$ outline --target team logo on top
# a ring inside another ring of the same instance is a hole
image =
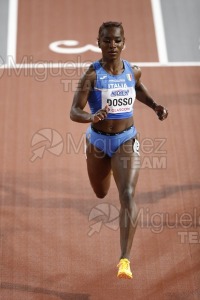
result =
[[[132,81],[132,74],[126,74],[127,79],[130,81]]]
[[[115,90],[117,91],[112,91],[111,93],[111,97],[120,96],[128,96],[129,92],[129,90]]]

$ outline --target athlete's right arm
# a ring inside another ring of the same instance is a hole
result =
[[[87,103],[89,94],[94,85],[95,79],[96,79],[96,75],[95,71],[91,65],[88,70],[86,72],[81,78],[78,83],[78,85],[74,95],[73,102],[71,107],[70,116],[71,120],[75,121],[76,122],[85,123],[92,122],[93,120],[93,115],[85,111],[84,110],[85,107]]]
[[[83,123],[87,123],[91,122],[96,123],[101,121],[105,119],[107,115],[108,111],[108,107],[107,105],[103,108],[99,110],[94,114],[89,113],[85,111],[84,110],[85,107],[87,103],[89,94],[94,85],[96,78],[96,73],[92,66],[89,67],[89,68],[80,80],[79,79],[78,85],[76,91],[74,95],[73,102],[71,107],[70,116],[71,120],[76,122]]]

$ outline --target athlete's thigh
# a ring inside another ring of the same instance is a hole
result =
[[[102,151],[98,149],[87,141],[87,145],[86,152],[87,160],[86,158],[87,163],[88,177],[89,175],[90,182],[96,194],[103,197],[107,193],[110,186],[111,174],[111,160],[109,156],[108,156]]]
[[[128,188],[132,188],[134,194],[135,187],[138,179],[140,167],[140,158],[138,154],[138,152],[134,152],[134,148],[133,146],[135,142],[135,139],[130,139],[119,147],[115,154],[113,155],[111,163],[112,165],[113,174],[116,184],[118,188],[119,192],[123,192],[124,189]]]

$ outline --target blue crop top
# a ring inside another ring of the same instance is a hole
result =
[[[96,72],[96,82],[93,90],[89,93],[88,102],[90,109],[93,114],[97,112],[100,109],[104,108],[107,103],[109,110],[107,117],[107,119],[122,119],[131,117],[133,114],[133,105],[136,97],[135,86],[136,83],[133,71],[130,64],[125,60],[123,60],[124,66],[124,70],[122,74],[116,75],[112,75],[106,72],[101,65],[99,61],[94,62],[93,66]]]

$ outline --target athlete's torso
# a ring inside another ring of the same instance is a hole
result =
[[[95,84],[93,89],[90,93],[88,99],[89,106],[92,113],[96,113],[100,109],[104,108],[107,103],[109,111],[106,120],[114,120],[127,119],[133,117],[133,106],[135,99],[136,94],[135,89],[135,79],[133,71],[129,63],[125,60],[123,60],[124,70],[121,74],[115,75],[110,74],[104,70],[99,61],[94,62],[93,66],[96,73],[96,79]]]

